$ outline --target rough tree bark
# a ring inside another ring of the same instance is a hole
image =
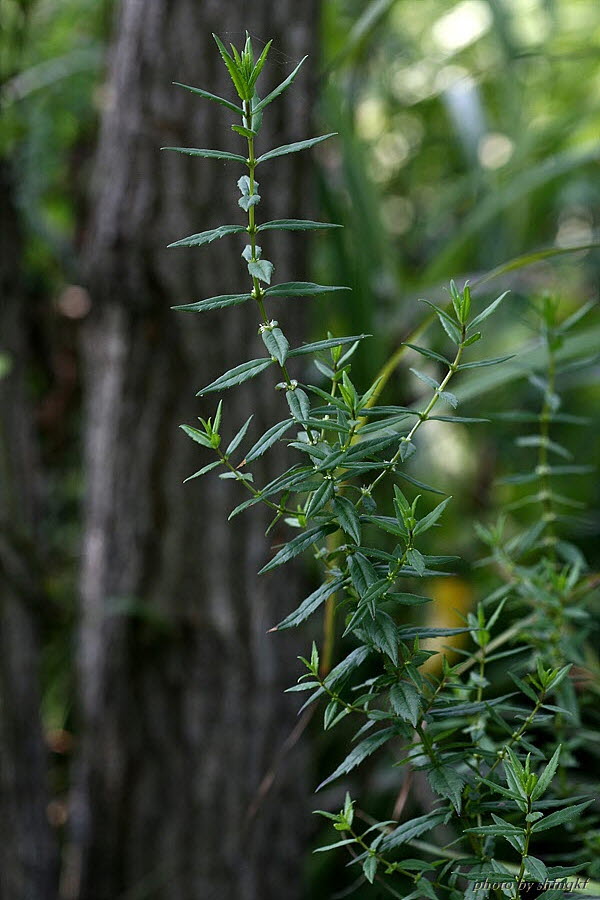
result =
[[[197,251],[163,249],[173,239],[241,217],[236,202],[237,167],[159,152],[160,145],[237,146],[227,112],[171,85],[174,80],[206,87],[219,94],[230,90],[210,33],[240,42],[244,27],[259,38],[276,40],[271,84],[282,79],[299,58],[315,49],[316,1],[123,0],[112,59],[95,170],[96,189],[83,255],[93,305],[84,336],[86,501],[81,584],[81,617],[78,642],[81,736],[74,776],[69,840],[61,886],[62,900],[114,900],[124,896],[178,900],[292,900],[299,895],[305,813],[302,753],[293,754],[251,828],[244,816],[273,754],[295,723],[294,705],[281,691],[293,681],[295,648],[285,638],[264,634],[297,599],[297,574],[255,576],[266,558],[265,517],[259,510],[227,524],[227,510],[242,499],[238,486],[215,478],[181,486],[182,479],[206,461],[201,451],[176,426],[214,412],[215,401],[194,399],[195,391],[222,371],[258,353],[255,310],[202,316],[170,312],[170,305],[238,289],[246,283],[236,237]],[[290,156],[265,170],[263,215],[274,218],[306,213],[305,159]],[[261,142],[267,147],[306,137],[310,111],[306,76],[272,108]],[[230,435],[240,426],[257,391],[262,397],[256,430],[274,421],[283,399],[263,380],[226,397],[224,417]],[[277,238],[278,279],[303,276],[303,237]]]
[[[46,813],[49,798],[46,781],[47,754],[39,715],[40,701],[39,669],[40,653],[39,632],[43,602],[39,562],[40,482],[31,404],[26,389],[26,377],[29,360],[27,309],[19,264],[21,245],[18,218],[13,201],[14,187],[9,165],[0,159],[0,347],[10,360],[10,371],[0,382],[0,748],[0,900],[52,900],[56,894],[57,855]]]

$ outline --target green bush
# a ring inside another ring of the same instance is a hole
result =
[[[478,527],[495,584],[456,629],[422,624],[416,609],[431,602],[418,586],[427,576],[448,577],[455,563],[452,534],[444,530],[444,511],[453,498],[427,499],[443,492],[411,474],[410,460],[418,450],[420,429],[432,420],[485,429],[486,418],[458,415],[454,382],[474,368],[503,365],[511,356],[477,360],[478,342],[500,304],[511,304],[506,292],[478,311],[468,283],[460,289],[451,281],[446,308],[425,301],[449,348],[447,356],[409,339],[402,351],[421,355],[427,370],[411,369],[429,395],[417,405],[381,404],[386,374],[362,391],[351,380],[351,359],[367,336],[332,337],[293,348],[268,308],[273,298],[311,297],[347,288],[307,282],[273,283],[274,266],[258,245],[273,232],[330,229],[337,225],[292,219],[258,223],[258,170],[265,161],[313,147],[330,134],[256,153],[262,119],[272,102],[292,84],[300,66],[263,100],[255,90],[270,44],[255,61],[251,40],[230,52],[215,38],[239,99],[233,102],[196,88],[188,89],[240,116],[232,127],[246,143],[243,154],[195,148],[164,148],[192,155],[234,162],[246,170],[237,182],[245,224],[225,225],[174,242],[173,247],[197,247],[234,234],[248,235],[243,257],[249,276],[247,290],[176,307],[193,313],[255,303],[266,354],[222,374],[198,393],[203,397],[244,383],[272,367],[280,369],[283,417],[244,450],[253,410],[232,439],[223,442],[223,404],[197,427],[182,425],[186,433],[215,456],[189,479],[211,472],[239,481],[248,496],[231,512],[231,519],[257,503],[267,505],[275,523],[284,520],[293,535],[260,571],[268,572],[309,551],[321,569],[321,584],[272,630],[295,628],[323,608],[344,620],[344,653],[333,669],[316,648],[302,661],[307,671],[290,690],[309,693],[303,708],[323,702],[325,731],[350,718],[360,723],[348,754],[319,787],[345,776],[382,748],[398,769],[398,784],[409,778],[427,778],[432,807],[417,817],[378,821],[358,812],[349,793],[340,812],[319,811],[339,834],[321,851],[344,847],[366,881],[403,898],[519,897],[541,884],[547,899],[562,897],[565,889],[591,894],[600,890],[588,877],[592,846],[590,796],[578,796],[572,775],[582,744],[579,700],[572,666],[583,663],[593,584],[580,548],[563,538],[562,520],[576,502],[556,490],[556,478],[587,473],[590,467],[574,464],[569,450],[554,440],[553,424],[585,425],[584,421],[564,410],[558,390],[562,375],[587,361],[572,357],[571,335],[589,306],[562,320],[556,300],[546,297],[534,303],[540,334],[530,382],[539,394],[538,409],[503,412],[501,417],[524,428],[516,444],[533,451],[531,468],[503,479],[524,489],[492,526]],[[250,465],[279,441],[295,451],[295,463],[265,486],[255,484]],[[466,639],[457,662],[442,653],[439,669],[426,664],[437,652],[426,648],[429,640],[460,634]],[[532,523],[515,531],[514,512],[523,508],[538,511]],[[435,528],[447,554],[432,554],[428,533]],[[561,828],[560,855],[547,842],[547,831]],[[306,364],[312,358],[320,384],[310,384]]]

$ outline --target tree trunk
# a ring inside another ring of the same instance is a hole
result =
[[[258,346],[256,309],[197,315],[170,311],[170,305],[243,289],[248,281],[239,256],[244,244],[231,237],[201,250],[164,250],[172,240],[222,223],[239,221],[236,165],[158,152],[165,145],[240,148],[228,112],[170,84],[175,80],[231,95],[226,75],[210,34],[240,43],[244,27],[260,39],[274,38],[271,88],[308,51],[314,52],[315,2],[217,0],[123,0],[96,159],[94,203],[87,230],[84,260],[93,305],[84,335],[86,499],[78,647],[81,731],[72,795],[70,833],[61,888],[62,900],[115,900],[122,897],[179,900],[293,900],[299,896],[306,812],[302,751],[292,754],[251,828],[244,816],[275,753],[296,722],[294,703],[281,693],[295,678],[296,641],[265,632],[292,607],[301,589],[297,573],[256,577],[267,557],[266,518],[260,509],[227,523],[228,509],[245,498],[237,485],[210,476],[182,487],[182,479],[207,462],[206,454],[176,427],[214,413],[215,399],[195,399],[195,391],[226,369],[265,351]],[[292,155],[265,168],[260,217],[302,216],[306,211],[305,159]],[[310,107],[305,79],[270,108],[260,142],[265,148],[306,137]],[[282,414],[282,396],[263,378],[224,397],[224,431],[232,436],[261,398],[254,434]],[[281,281],[304,276],[302,236],[278,237],[269,252]]]
[[[40,719],[39,650],[39,629],[43,599],[38,572],[39,475],[32,412],[26,389],[28,355],[25,294],[19,268],[21,246],[17,215],[13,202],[13,184],[9,167],[0,159],[0,231],[2,238],[0,257],[0,347],[11,368],[0,380],[0,746],[0,900],[51,900],[56,894],[56,852],[46,813],[48,801],[46,778],[47,756]]]

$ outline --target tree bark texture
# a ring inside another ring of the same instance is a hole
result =
[[[281,81],[306,52],[315,53],[316,1],[123,0],[111,61],[94,176],[95,187],[84,247],[85,278],[94,303],[84,333],[86,498],[81,579],[81,612],[78,639],[81,733],[73,780],[69,838],[61,882],[61,900],[229,900],[293,900],[301,895],[300,875],[307,815],[303,752],[293,753],[250,827],[244,819],[266,769],[296,721],[294,703],[281,693],[296,677],[293,660],[304,644],[265,631],[291,609],[301,589],[296,572],[256,577],[268,556],[265,513],[256,509],[228,524],[227,512],[245,497],[238,486],[211,476],[182,486],[182,479],[210,460],[177,426],[214,413],[218,397],[194,398],[201,386],[234,365],[265,352],[257,333],[257,310],[246,307],[200,315],[170,311],[173,304],[246,289],[248,280],[237,235],[201,249],[165,250],[170,241],[227,222],[244,221],[236,202],[239,166],[158,151],[166,145],[241,149],[240,139],[231,132],[232,114],[171,84],[175,80],[231,96],[231,88],[210,33],[241,43],[245,27],[260,40],[274,39],[273,60],[262,91]],[[294,155],[262,167],[260,218],[300,217],[307,212],[306,159]],[[255,436],[282,416],[284,400],[265,376],[225,396],[224,432],[232,436],[252,410],[261,408],[252,425]],[[307,137],[311,104],[305,75],[266,114],[260,149]],[[283,234],[263,245],[281,281],[305,276],[303,237]],[[299,305],[280,309],[281,319],[298,326]],[[269,462],[258,478],[276,474]],[[270,537],[271,544],[285,537],[281,530]]]
[[[13,202],[14,186],[9,166],[0,160],[0,348],[8,358],[11,370],[0,379],[0,748],[0,900],[52,900],[56,895],[57,855],[47,816],[47,755],[40,718],[40,686],[39,681],[41,612],[44,603],[39,564],[40,476],[32,408],[26,387],[26,373],[30,361],[27,308],[19,264],[21,247],[17,213]]]

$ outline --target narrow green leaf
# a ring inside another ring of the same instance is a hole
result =
[[[174,306],[170,308],[175,310],[201,312],[224,308],[239,305],[252,298],[250,293],[244,293],[244,294],[224,295],[214,297],[193,303]]]
[[[504,362],[515,357],[515,354],[511,354],[495,358],[491,358],[472,362],[469,362],[459,365],[457,371],[461,371],[464,370],[490,366],[503,363]]]
[[[378,862],[376,855],[369,855],[364,861],[362,865],[363,872],[367,880],[370,884],[374,883]]]
[[[253,416],[252,414],[242,426],[237,433],[228,446],[225,452],[225,456],[228,457],[235,451],[243,439],[247,431]]]
[[[490,419],[482,418],[456,416],[434,415],[429,415],[427,420],[433,420],[445,422],[470,424],[471,423],[486,423],[491,421]]]
[[[306,344],[292,350],[288,353],[288,357],[291,358],[307,354],[320,352],[331,348],[360,341],[371,336],[367,334],[362,334],[338,338],[334,338],[318,341],[312,343]]]
[[[277,327],[267,328],[261,330],[261,337],[269,353],[283,366],[288,355],[289,348],[289,344],[281,329]]]
[[[329,479],[325,479],[321,484],[314,492],[311,496],[308,504],[305,509],[305,515],[307,519],[311,518],[324,507],[329,500],[333,498],[334,494],[333,481]]]
[[[323,223],[310,220],[286,219],[270,221],[262,224],[257,227],[257,232],[272,230],[307,231],[341,228],[344,226],[333,223]]]
[[[162,147],[161,150],[167,150],[193,156],[218,159],[229,161],[235,161],[246,165],[247,161],[246,158],[240,155],[228,152],[205,149],[190,148],[182,147]]]
[[[297,626],[307,619],[331,596],[343,586],[343,579],[339,578],[323,584],[306,598],[299,607],[278,624],[275,628],[269,629],[272,631],[280,631]]]
[[[332,844],[316,848],[313,852],[318,853],[324,852],[344,846],[356,843],[355,838],[349,838],[334,843]]]
[[[448,391],[439,391],[439,397],[443,400],[448,403],[454,408],[456,408],[458,404],[458,399],[455,394]]]
[[[407,560],[413,567],[419,576],[423,575],[426,567],[424,558],[420,552],[415,548],[407,550]]]
[[[420,302],[424,302],[434,310],[438,318],[444,329],[453,342],[458,345],[461,340],[461,332],[455,320],[444,310],[426,299],[420,298]]]
[[[593,799],[555,812],[541,820],[539,820],[532,825],[532,831],[536,833],[547,830],[565,823],[576,820],[583,811],[595,801]]]
[[[411,606],[417,606],[432,602],[432,598],[425,597],[411,593],[401,592],[388,592],[386,595],[386,601],[391,601],[396,602],[402,605]]]
[[[230,370],[198,392],[197,396],[201,396],[209,392],[224,390],[236,385],[243,383],[255,377],[274,363],[271,359],[254,359],[241,364]]]
[[[534,801],[540,798],[550,786],[558,765],[561,751],[561,746],[559,745],[544,770],[540,776],[532,793],[532,798]]]
[[[239,233],[245,231],[244,227],[240,225],[222,225],[215,229],[193,235],[169,244],[167,248],[184,247],[192,247],[204,245],[231,234]]]
[[[342,775],[351,771],[359,765],[369,756],[391,739],[397,734],[396,728],[390,727],[368,737],[362,741],[354,748],[332,774],[318,786],[317,791],[333,781]]]
[[[311,296],[315,296],[336,291],[347,290],[352,290],[348,287],[344,286],[326,286],[308,282],[290,282],[269,286],[265,291],[265,296],[292,297]]]
[[[434,379],[428,375],[417,370],[411,367],[410,370],[414,375],[426,384],[431,387],[438,392],[440,386],[438,382]]]
[[[417,487],[435,494],[444,495],[445,492],[440,490],[417,479],[400,470],[395,471],[396,476],[405,480]]]
[[[253,112],[255,113],[259,112],[274,100],[290,86],[296,77],[307,56],[305,56],[296,67],[289,76],[270,93],[254,107]]]
[[[243,126],[237,125],[233,124],[235,125],[231,125],[232,130],[241,136],[247,138],[253,138],[257,136],[257,132],[252,129],[247,128]]]
[[[402,681],[392,686],[390,690],[390,701],[395,713],[404,721],[409,722],[415,729],[419,721],[421,708],[421,697],[420,693],[414,685],[408,682]]]
[[[548,873],[547,868],[541,860],[531,856],[525,856],[523,859],[527,874],[534,878],[538,882],[541,884],[545,883]]]
[[[212,446],[210,439],[205,433],[193,427],[186,425],[181,425],[180,427],[191,439],[207,448],[211,448]]]
[[[378,849],[383,853],[389,850],[394,849],[410,841],[431,830],[448,819],[448,813],[443,811],[434,811],[422,816],[417,817],[401,824],[393,831],[385,836]]]
[[[417,638],[423,639],[467,633],[470,629],[468,628],[450,628],[436,627],[417,626],[413,627],[400,627],[398,633],[401,640],[408,641]]]
[[[261,569],[259,574],[263,574],[287,562],[303,552],[315,543],[331,532],[336,530],[336,526],[330,525],[314,527],[299,535],[280,549],[270,562]]]
[[[477,826],[470,828],[466,828],[463,833],[470,834],[479,834],[497,837],[518,837],[523,835],[523,830],[515,826],[511,827],[504,825],[490,825],[486,826]]]
[[[365,646],[361,646],[354,650],[331,670],[325,679],[324,684],[329,690],[338,689],[353,671],[362,665],[363,662],[367,659],[371,652],[369,648]]]
[[[446,765],[441,765],[428,771],[427,776],[430,786],[434,792],[450,801],[459,815],[461,810],[462,792],[464,785],[464,780],[460,774],[454,769]]]
[[[256,161],[256,165],[280,156],[298,152],[305,149],[308,149],[335,135],[337,133],[331,133],[303,141],[295,142],[275,148],[260,156]]]
[[[181,83],[173,82],[174,85],[179,86],[204,98],[218,103],[230,110],[241,115],[243,114],[242,108],[224,98],[223,98],[201,89]]]
[[[432,512],[431,512],[422,519],[418,521],[412,532],[416,535],[421,533],[431,528],[442,514],[452,498],[451,495],[439,503]]]
[[[219,51],[235,87],[241,99],[248,100],[252,95],[248,96],[248,91],[239,67],[240,63],[239,55],[232,44],[232,48],[234,55],[234,60],[228,53],[223,44],[220,40],[217,35],[213,33],[213,37],[219,49]]]
[[[404,345],[409,347],[425,357],[439,362],[447,366],[450,366],[450,361],[440,354],[428,348],[423,347],[406,342]]]
[[[539,447],[543,446],[565,459],[572,459],[573,455],[563,446],[539,434],[537,435],[529,435],[518,437],[515,442],[517,446],[534,447]]]
[[[305,421],[310,418],[310,401],[308,395],[300,388],[286,391],[286,397],[290,411],[295,419],[301,422]]]
[[[246,455],[245,459],[248,463],[264,454],[269,448],[279,440],[283,435],[294,423],[292,419],[287,419],[269,428],[257,441]]]
[[[470,331],[474,329],[492,314],[497,308],[510,291],[507,290],[503,293],[470,322],[467,327],[467,330]]]
[[[209,472],[221,464],[221,460],[216,460],[206,465],[199,470],[193,474],[187,477],[183,482],[184,484],[198,477],[200,477]]]
[[[342,496],[338,496],[335,500],[333,505],[340,525],[344,532],[354,540],[356,544],[360,544],[361,536],[360,520],[356,509],[353,503],[346,497]]]
[[[534,704],[537,703],[537,697],[532,687],[521,679],[513,672],[509,671],[508,674],[511,679],[515,684]]]

